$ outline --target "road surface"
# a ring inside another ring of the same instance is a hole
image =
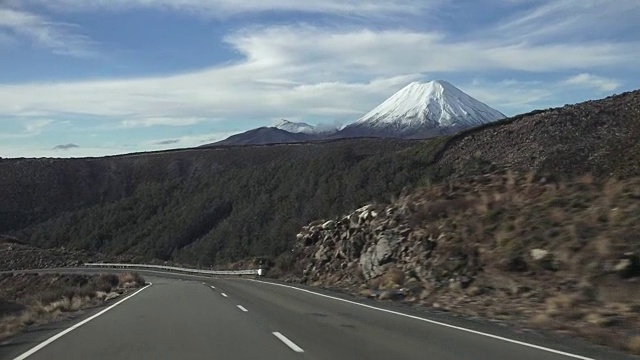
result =
[[[354,303],[354,298],[249,279],[199,278],[195,276],[171,274],[166,276],[156,273],[145,276],[153,284],[92,319],[99,310],[85,315],[89,320],[70,331],[82,318],[63,323],[54,328],[17,337],[18,341],[0,346],[0,359],[56,360],[81,359],[107,360],[120,359],[346,359],[427,359],[431,360],[458,359],[488,360],[501,359],[539,360],[600,359],[633,359],[633,357],[573,341],[556,341],[532,335],[514,333],[511,329],[452,318],[435,318],[417,310],[372,302]],[[66,329],[67,333],[47,344],[46,340]]]

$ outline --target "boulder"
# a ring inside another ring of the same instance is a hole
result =
[[[392,255],[392,251],[389,242],[388,238],[381,238],[377,243],[375,247],[375,254],[374,252],[375,259],[379,265],[387,263],[391,259]]]
[[[632,253],[625,253],[622,259],[620,259],[613,269],[621,278],[626,279],[640,276],[640,259],[636,254]]]
[[[322,229],[326,230],[329,229],[335,229],[336,227],[336,221],[334,220],[330,220],[322,224]]]
[[[543,269],[548,270],[554,271],[558,270],[558,263],[553,253],[547,250],[537,248],[530,250],[530,256],[532,259],[534,264]]]

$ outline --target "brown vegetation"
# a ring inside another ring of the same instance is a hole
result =
[[[358,293],[383,299],[395,299],[465,314],[517,322],[547,329],[569,331],[594,341],[626,349],[640,322],[640,200],[640,178],[602,180],[596,177],[584,176],[572,180],[552,181],[534,174],[523,175],[507,172],[460,179],[424,188],[401,197],[387,205],[375,204],[364,207],[342,218],[315,222],[300,233],[293,257],[299,281],[319,286],[346,288]]]
[[[114,298],[123,293],[125,289],[144,285],[144,280],[136,273],[123,273],[118,275],[108,274],[91,276],[79,275],[33,274],[0,274],[0,340],[13,336],[29,326],[55,321],[69,313],[101,305],[108,299]]]

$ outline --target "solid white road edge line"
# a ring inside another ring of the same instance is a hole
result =
[[[344,299],[311,291],[293,286],[275,283],[252,279],[247,279],[247,280],[275,286],[285,287],[327,298],[340,301],[359,306],[379,311],[393,314],[409,318],[426,322],[437,325],[471,333],[503,341],[528,347],[577,359],[584,360],[595,360],[595,359],[540,346],[499,336],[448,324],[424,318],[395,311],[389,310]]]
[[[100,316],[141,292],[146,289],[152,285],[152,283],[148,283],[148,285],[112,305],[92,316],[72,326],[53,336],[36,346],[19,356],[13,360],[23,360],[27,358],[61,337],[78,328],[92,320]]]
[[[286,337],[280,333],[278,332],[273,332],[273,336],[274,335],[295,352],[302,353],[305,351]]]
[[[244,312],[248,312],[248,310],[241,305],[237,305],[237,306],[240,310]]]
[[[224,293],[222,293],[220,294],[224,297],[229,297]]]

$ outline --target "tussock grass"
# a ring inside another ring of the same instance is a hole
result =
[[[635,336],[630,338],[628,342],[627,347],[631,353],[638,355],[640,355],[640,334],[639,336]]]
[[[5,276],[0,279],[0,298],[8,299],[10,303],[21,304],[24,308],[20,312],[8,315],[0,313],[0,340],[16,335],[28,326],[53,321],[64,314],[99,305],[113,296],[112,290],[143,286],[145,281],[138,273],[123,273],[118,275],[108,274],[93,276],[38,274],[25,274],[13,276]]]

